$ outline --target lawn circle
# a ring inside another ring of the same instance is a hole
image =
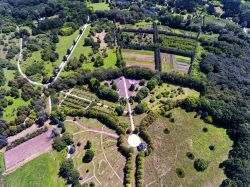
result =
[[[135,134],[133,134],[128,137],[128,142],[131,147],[138,147],[140,145],[141,141],[139,136]]]

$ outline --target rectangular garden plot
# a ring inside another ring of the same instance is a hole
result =
[[[145,67],[150,69],[155,70],[155,63],[154,52],[152,51],[141,50],[137,50],[123,49],[122,51],[122,55],[125,62],[126,62],[126,66],[134,66]]]

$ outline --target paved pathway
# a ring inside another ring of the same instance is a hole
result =
[[[128,101],[127,104],[128,102],[128,107],[130,119],[131,127],[131,128],[133,132],[135,128],[134,125],[133,116],[130,103],[129,100],[128,91],[126,82],[124,77],[122,77],[124,85],[126,97]]]

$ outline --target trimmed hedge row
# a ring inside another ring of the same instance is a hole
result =
[[[135,175],[136,183],[136,187],[143,187],[144,177],[144,156],[145,158],[144,152],[141,152],[137,155],[136,160],[136,170]]]
[[[149,126],[150,125],[159,117],[159,113],[154,111],[152,111],[141,121],[139,129],[139,135],[147,144],[147,151],[145,152],[145,156],[151,155],[150,154],[154,148],[153,149],[153,144],[151,140],[151,138],[148,132],[147,131],[147,130]]]
[[[6,151],[11,149],[33,138],[42,134],[43,134],[43,133],[48,131],[48,128],[46,127],[44,128],[38,129],[38,130],[32,133],[28,134],[24,137],[18,139],[14,141],[9,145],[6,147]]]

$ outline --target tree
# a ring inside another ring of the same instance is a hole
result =
[[[124,112],[124,108],[121,106],[118,106],[115,108],[115,112],[119,115],[117,116],[121,116]]]
[[[79,173],[76,169],[72,169],[69,174],[68,180],[69,178],[69,180],[72,185],[73,186],[74,186],[79,183],[79,178],[80,174]]]
[[[1,149],[7,145],[8,143],[8,141],[6,137],[2,135],[0,135],[0,149]]]
[[[94,151],[90,149],[88,149],[83,157],[82,161],[85,163],[87,163],[91,162],[94,157]]]
[[[132,83],[129,89],[129,91],[134,91],[135,89],[135,85],[133,84]]]
[[[114,90],[117,90],[117,86],[115,82],[113,82],[112,85],[112,87],[110,87]]]
[[[95,92],[97,92],[100,86],[100,81],[95,78],[91,78],[89,82],[89,87],[90,91]]]
[[[147,103],[140,103],[135,107],[134,111],[136,114],[140,114],[145,113],[148,109]]]
[[[203,159],[196,159],[194,162],[194,167],[197,171],[202,172],[206,170],[208,166],[209,162]]]
[[[84,148],[85,149],[91,149],[92,147],[92,143],[88,140]]]
[[[63,139],[67,145],[70,145],[74,143],[73,140],[73,135],[67,132],[63,134]]]
[[[60,137],[55,137],[53,140],[53,144],[52,145],[53,149],[57,150],[59,152],[63,150],[63,149],[67,147],[67,145],[65,141]]]
[[[104,60],[101,56],[97,56],[96,61],[95,59],[94,65],[95,67],[99,67],[104,65]]]
[[[73,168],[74,167],[73,162],[70,158],[69,160],[65,160],[62,162],[61,162],[59,171],[59,175],[64,178],[68,177],[69,175],[69,173]]]

